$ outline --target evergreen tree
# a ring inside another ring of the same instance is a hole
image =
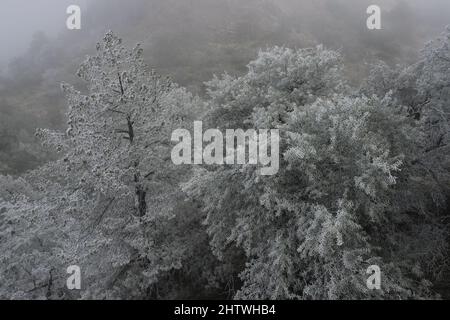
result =
[[[267,177],[259,176],[256,168],[232,166],[200,169],[183,188],[189,195],[203,201],[207,228],[215,254],[221,258],[233,246],[244,249],[246,264],[240,275],[244,283],[236,298],[270,299],[310,298],[315,299],[410,298],[429,297],[431,284],[423,274],[428,267],[427,252],[434,252],[436,257],[446,251],[444,226],[439,221],[439,203],[433,199],[443,197],[432,178],[417,161],[424,135],[422,128],[389,96],[382,98],[350,95],[339,71],[343,69],[338,54],[319,48],[295,51],[278,47],[262,53],[250,64],[248,73],[240,78],[225,76],[210,83],[210,122],[252,128],[278,128],[281,132],[281,148],[280,173]],[[379,265],[383,273],[382,291],[370,291],[366,286],[366,269],[373,264]]]

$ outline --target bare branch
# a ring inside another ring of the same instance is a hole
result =
[[[121,76],[119,72],[118,74],[120,87],[120,92],[122,96],[123,96],[125,92],[124,89]]]

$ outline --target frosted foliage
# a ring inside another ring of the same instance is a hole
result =
[[[421,161],[426,133],[422,125],[409,116],[407,107],[402,106],[390,95],[382,96],[348,95],[345,84],[334,74],[343,67],[337,54],[319,49],[297,51],[277,48],[261,53],[256,61],[250,63],[248,73],[239,78],[224,77],[211,82],[210,122],[215,123],[232,122],[257,128],[275,126],[281,131],[282,158],[277,176],[261,177],[251,166],[244,169],[230,168],[199,169],[183,188],[189,195],[203,201],[207,227],[214,253],[223,260],[230,247],[237,246],[243,249],[247,258],[240,276],[244,283],[235,297],[249,299],[322,299],[415,298],[432,296],[427,278],[433,266],[423,252],[440,250],[445,253],[445,227],[440,221],[440,199],[444,198],[440,184]],[[378,291],[368,290],[365,283],[367,266],[378,264],[383,269],[383,288]],[[404,247],[412,241],[420,243],[419,248]]]
[[[277,47],[261,51],[242,76],[236,77],[225,74],[206,83],[207,97],[202,100],[151,69],[144,63],[141,48],[127,49],[111,31],[97,46],[97,52],[82,63],[78,73],[84,84],[80,90],[68,84],[61,85],[68,102],[67,132],[42,129],[36,133],[45,146],[58,153],[58,159],[20,177],[0,176],[0,299],[155,299],[206,298],[277,299],[394,299],[436,298],[433,285],[443,273],[447,261],[449,174],[448,125],[450,48],[448,32],[427,46],[420,61],[411,66],[393,68],[379,62],[358,91],[346,84],[341,54],[321,47],[297,50]],[[170,157],[173,145],[170,140],[173,130],[183,128],[192,131],[194,120],[203,120],[203,128],[236,129],[278,129],[280,133],[280,167],[277,175],[261,176],[256,165],[175,166]],[[66,267],[79,265],[82,272],[82,291],[66,289]],[[380,265],[383,280],[381,290],[368,290],[366,269],[371,265]]]
[[[341,59],[340,54],[325,49],[320,46],[316,48],[297,50],[280,47],[276,47],[271,50],[260,52],[257,59],[248,65],[248,74],[236,79],[226,74],[222,78],[216,77],[206,84],[210,98],[211,118],[219,117],[221,122],[212,121],[211,125],[222,127],[234,127],[239,128],[248,124],[245,120],[251,120],[257,113],[262,115],[254,125],[263,128],[270,128],[286,121],[287,115],[295,106],[313,102],[315,99],[345,90],[346,86],[342,79],[342,65],[338,63]]]
[[[35,297],[59,298],[53,287],[65,287],[64,277],[49,284],[51,268],[65,275],[65,268],[73,263],[82,267],[84,288],[81,298],[144,296],[160,273],[179,268],[188,246],[184,242],[171,243],[155,239],[165,230],[173,229],[173,218],[181,214],[175,209],[182,196],[177,184],[187,172],[186,168],[175,167],[170,160],[170,133],[176,128],[190,125],[193,112],[200,104],[197,99],[167,78],[158,75],[144,64],[140,47],[129,50],[121,45],[121,40],[112,33],[108,33],[97,47],[97,55],[90,57],[81,65],[78,74],[86,83],[85,94],[66,84],[61,85],[69,104],[67,133],[39,130],[37,134],[46,146],[61,153],[60,159],[34,172],[30,178],[31,186],[15,187],[22,180],[11,182],[17,195],[5,195],[6,202],[2,202],[2,218],[10,223],[2,224],[2,234],[7,234],[15,245],[8,246],[9,242],[2,243],[7,253],[3,258],[3,266],[14,260],[13,252],[23,251],[24,270],[13,268],[23,262],[16,259],[1,275],[11,280],[11,286],[24,282],[20,294]],[[24,235],[23,250],[17,239]],[[38,292],[34,283],[44,289]],[[10,235],[11,225],[16,226]],[[31,276],[22,276],[29,271]],[[37,230],[29,230],[30,225]],[[45,295],[37,296],[41,291]]]

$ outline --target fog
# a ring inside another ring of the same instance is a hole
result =
[[[103,8],[107,6],[120,8],[109,15],[106,21],[96,21],[97,25],[102,24],[107,25],[118,21],[125,22],[132,29],[134,20],[124,21],[122,15],[142,7],[149,7],[148,3],[154,3],[158,1],[135,0],[126,2],[94,0],[39,0],[35,1],[21,0],[2,0],[0,14],[0,39],[2,46],[0,53],[0,65],[4,65],[14,57],[24,53],[29,47],[33,34],[41,30],[51,37],[65,32],[66,8],[71,4],[79,5],[87,19],[99,16],[102,10],[111,13],[111,9]],[[327,33],[328,25],[319,26],[324,20],[352,33],[357,29],[363,29],[366,16],[364,10],[374,1],[360,0],[273,0],[272,2],[291,18],[298,18],[298,23],[314,21],[305,32],[312,32],[316,34]],[[393,34],[401,32],[408,37],[422,37],[427,33],[438,30],[450,22],[450,2],[446,0],[380,0],[376,2],[386,13],[386,23],[394,25],[396,30],[384,31]],[[198,6],[202,1],[191,0],[187,2],[194,11],[203,11]],[[253,6],[254,11],[258,11],[258,1],[246,1],[241,1],[245,7],[246,2]],[[234,1],[219,1],[232,3]],[[90,10],[93,5],[96,10]],[[174,3],[181,1],[167,1]],[[215,5],[208,4],[209,8]],[[209,1],[213,3],[218,1]]]
[[[380,0],[376,3],[382,7],[382,30],[371,31],[366,28],[366,8],[374,1],[362,0],[153,0],[1,0],[0,21],[0,40],[2,44],[0,54],[0,134],[0,173],[18,173],[36,166],[50,156],[37,147],[33,135],[36,127],[64,128],[65,104],[58,84],[63,81],[78,84],[75,72],[80,62],[95,49],[95,44],[107,30],[111,29],[121,36],[127,44],[143,43],[146,61],[161,74],[168,75],[195,94],[204,95],[203,83],[214,75],[224,73],[239,74],[245,71],[245,65],[255,57],[259,49],[281,44],[293,48],[313,46],[322,43],[329,48],[342,51],[350,80],[356,83],[367,73],[367,63],[381,59],[391,65],[411,63],[416,59],[425,42],[438,35],[450,21],[450,0]],[[82,30],[68,30],[64,24],[67,18],[66,9],[69,4],[78,4],[82,9]]]
[[[0,12],[0,40],[2,44],[2,49],[0,52],[0,66],[5,64],[13,57],[24,53],[29,46],[33,35],[38,31],[42,31],[49,35],[54,36],[60,33],[65,24],[66,17],[65,12],[68,5],[72,4],[76,4],[85,9],[88,0],[36,0],[32,1],[26,0],[2,0],[0,3],[1,7]]]
[[[23,54],[29,47],[34,35],[40,31],[51,37],[67,35],[69,31],[65,28],[66,8],[71,4],[76,4],[82,8],[84,27],[95,29],[102,25],[107,29],[109,25],[131,30],[140,28],[133,19],[126,19],[132,12],[152,15],[147,10],[159,11],[162,15],[157,18],[162,20],[173,19],[170,23],[177,24],[178,17],[174,14],[183,2],[188,4],[185,8],[192,11],[183,13],[189,16],[192,12],[199,12],[198,18],[208,20],[220,12],[213,12],[226,3],[231,7],[242,7],[256,14],[262,9],[262,3],[271,3],[282,11],[288,27],[302,27],[297,31],[313,35],[316,41],[329,42],[350,40],[351,47],[365,46],[372,40],[372,44],[384,40],[375,38],[363,40],[349,37],[356,33],[368,34],[365,28],[365,9],[374,1],[362,0],[281,0],[257,1],[251,0],[239,1],[201,1],[197,0],[181,1],[166,0],[165,8],[173,7],[168,11],[158,5],[161,1],[134,0],[130,1],[76,0],[2,0],[0,14],[0,39],[2,46],[0,53],[0,66],[4,67],[15,57]],[[415,45],[414,41],[419,41],[442,29],[446,24],[450,23],[450,2],[445,0],[377,0],[383,11],[384,29],[382,33],[396,38],[400,45]],[[189,31],[189,25],[183,25],[184,31]],[[336,31],[342,32],[337,40]],[[405,48],[396,48],[397,53]],[[267,21],[269,29],[271,22]],[[226,11],[222,18],[226,18]]]

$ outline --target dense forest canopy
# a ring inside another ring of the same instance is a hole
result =
[[[0,299],[171,299],[190,298],[285,299],[414,299],[443,297],[437,285],[449,272],[448,198],[450,194],[449,110],[450,106],[450,27],[442,29],[440,17],[411,34],[420,5],[386,2],[386,31],[376,35],[356,26],[364,21],[364,14],[346,24],[343,19],[364,10],[365,2],[319,1],[300,6],[293,1],[219,1],[196,0],[144,1],[132,0],[125,11],[118,1],[96,1],[82,31],[54,39],[37,32],[27,53],[13,61],[0,83]],[[180,127],[192,132],[194,121],[202,121],[205,129],[276,129],[280,134],[279,169],[275,175],[261,176],[254,165],[175,165],[171,158],[171,133]],[[381,290],[368,290],[366,268],[377,264],[384,274]],[[82,290],[67,290],[67,266],[78,265],[82,271]],[[321,28],[313,14],[321,11]],[[423,44],[435,32],[434,40]]]

